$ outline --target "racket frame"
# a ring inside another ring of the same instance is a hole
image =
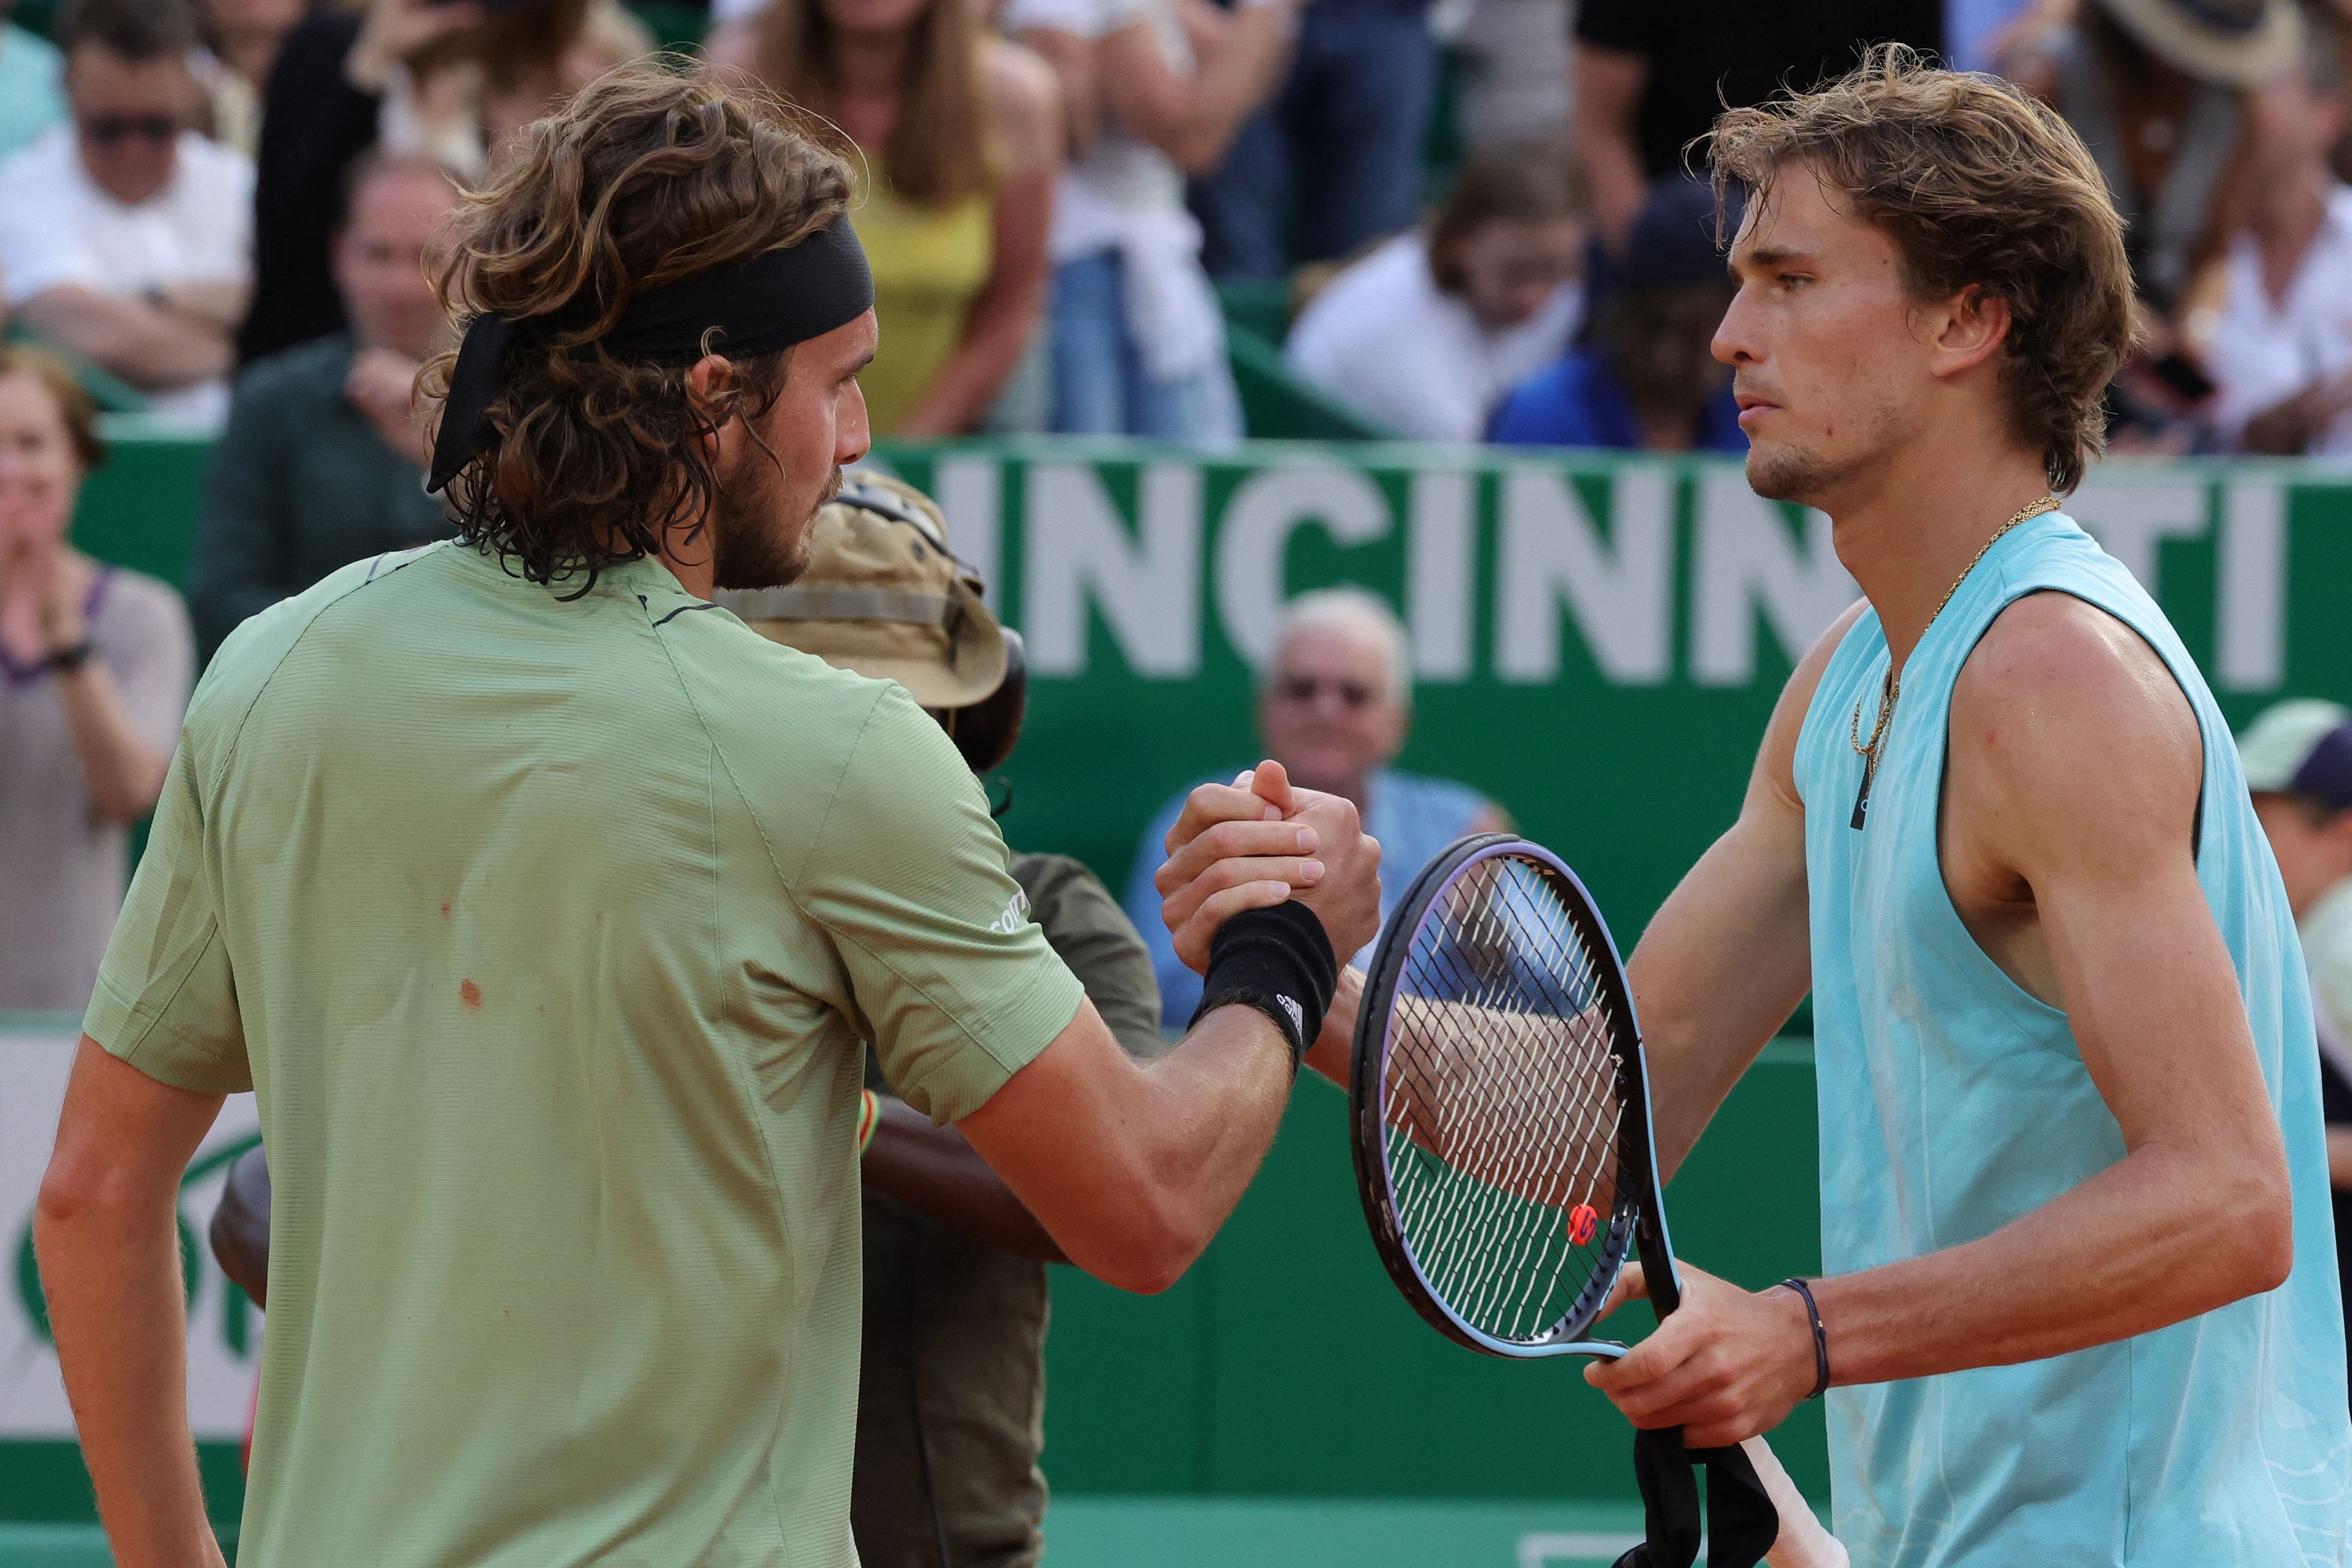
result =
[[[1358,1016],[1349,1085],[1352,1153],[1359,1194],[1378,1252],[1393,1283],[1423,1319],[1450,1339],[1477,1352],[1516,1360],[1573,1354],[1612,1360],[1626,1352],[1622,1342],[1562,1332],[1567,1324],[1586,1319],[1614,1287],[1630,1252],[1643,1262],[1654,1307],[1660,1317],[1674,1310],[1681,1297],[1659,1188],[1646,1066],[1633,997],[1612,935],[1591,894],[1571,868],[1553,852],[1509,832],[1493,832],[1459,838],[1423,867],[1401,896],[1377,940]],[[1629,1226],[1622,1197],[1603,1247],[1603,1264],[1550,1335],[1530,1342],[1499,1340],[1465,1321],[1428,1281],[1393,1212],[1385,1136],[1385,1075],[1395,994],[1423,918],[1446,888],[1474,865],[1507,856],[1528,861],[1564,886],[1563,908],[1592,954],[1605,1009],[1623,1020],[1625,1068],[1619,1075],[1627,1102],[1618,1135],[1619,1194],[1633,1194]]]

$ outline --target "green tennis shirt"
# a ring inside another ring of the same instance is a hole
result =
[[[940,728],[895,684],[861,679],[761,637],[646,561],[608,571],[572,602],[445,542],[355,565],[252,619],[228,639],[200,686],[85,1026],[102,1047],[160,1081],[201,1092],[255,1089],[275,1181],[270,1300],[241,1565],[625,1564],[833,1568],[856,1562],[847,1522],[860,1321],[856,1111],[865,1039],[908,1101],[942,1121],[972,1112],[1072,1021],[1083,994],[1029,918],[980,788]]]

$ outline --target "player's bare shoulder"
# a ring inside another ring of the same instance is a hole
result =
[[[2000,614],[1969,655],[1953,686],[1948,732],[1949,815],[1966,814],[1974,828],[2023,855],[2085,847],[2078,836],[2087,833],[2107,845],[2189,845],[2202,775],[2202,745],[2194,709],[2172,672],[2151,646],[2122,620],[2072,595],[2053,591],[2022,597]]]

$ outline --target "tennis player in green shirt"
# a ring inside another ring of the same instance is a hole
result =
[[[179,1174],[228,1092],[255,1090],[275,1176],[268,1332],[240,1564],[845,1566],[859,1326],[856,1126],[864,1041],[911,1106],[959,1127],[1076,1264],[1129,1289],[1164,1288],[1208,1241],[1256,1168],[1348,952],[1376,925],[1378,852],[1342,802],[1213,829],[1230,857],[1170,904],[1180,948],[1208,973],[1207,1002],[1184,1041],[1148,1066],[1124,1053],[1029,919],[980,789],[947,736],[902,690],[766,641],[709,600],[712,590],[789,582],[804,560],[808,520],[867,441],[856,375],[875,343],[870,278],[846,220],[847,168],[754,106],[651,68],[612,74],[534,126],[463,218],[446,291],[469,321],[462,351],[425,376],[446,394],[433,478],[451,489],[461,540],[358,564],[250,620],[226,641],[194,699],[153,832],[93,997],[36,1226],[55,1336],[104,1521],[121,1568],[215,1562],[187,1429],[174,1203]]]

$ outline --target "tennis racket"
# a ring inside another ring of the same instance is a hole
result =
[[[1460,839],[1418,873],[1376,942],[1355,1036],[1349,1097],[1355,1172],[1370,1229],[1391,1279],[1421,1316],[1451,1340],[1477,1352],[1511,1358],[1622,1356],[1628,1347],[1592,1332],[1625,1263],[1638,1257],[1659,1318],[1675,1310],[1681,1296],[1657,1181],[1646,1073],[1630,989],[1607,925],[1574,872],[1548,849],[1507,833]],[[1780,1516],[1780,1536],[1766,1560],[1776,1568],[1845,1568],[1846,1552],[1818,1521],[1760,1438],[1744,1444]]]

